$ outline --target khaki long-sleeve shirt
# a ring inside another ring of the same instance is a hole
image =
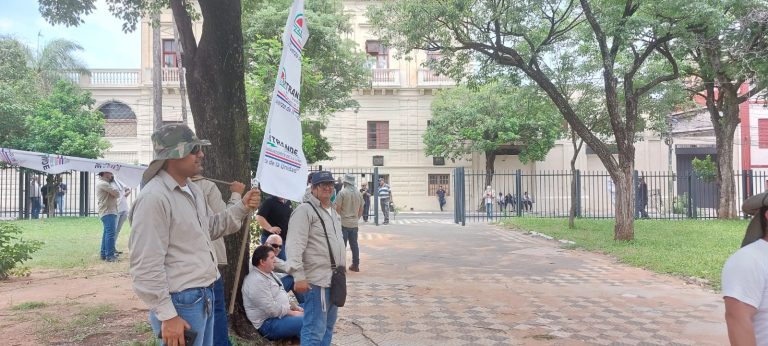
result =
[[[99,217],[103,217],[105,215],[113,214],[118,215],[118,201],[122,192],[118,189],[117,184],[109,182],[98,176],[96,186],[96,194]]]
[[[198,185],[201,189],[209,206],[214,213],[219,213],[225,210],[229,205],[233,205],[242,199],[241,194],[233,191],[228,202],[224,203],[221,193],[215,183],[204,179],[197,179],[193,182]],[[214,252],[219,265],[226,265],[228,262],[226,252],[226,248],[223,237],[213,241]]]
[[[345,247],[339,217],[333,206],[327,209],[322,207],[319,200],[310,194],[307,201],[316,207],[318,214],[306,202],[301,204],[292,212],[288,228],[292,231],[288,233],[286,249],[287,257],[286,267],[288,273],[294,277],[295,281],[307,280],[311,284],[323,287],[330,287],[332,272],[328,244],[330,243],[335,262],[339,267],[345,267]],[[322,218],[327,229],[328,242],[318,215]]]
[[[134,290],[140,299],[145,302],[162,322],[178,315],[169,294],[191,288],[209,286],[217,279],[218,271],[211,240],[237,231],[249,210],[240,201],[219,214],[214,214],[207,205],[203,194],[199,187],[187,179],[186,185],[193,195],[186,193],[166,171],[162,170],[145,185],[134,204],[130,214],[132,229],[129,241],[129,247],[131,252],[130,269]]]

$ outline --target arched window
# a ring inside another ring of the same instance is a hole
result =
[[[101,111],[105,119],[105,137],[136,137],[137,133],[137,122],[135,114],[128,105],[118,101],[111,101],[100,106],[98,110]]]

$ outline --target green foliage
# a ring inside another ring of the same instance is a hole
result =
[[[309,24],[310,36],[303,50],[302,64],[301,104],[303,143],[303,150],[309,164],[332,158],[328,155],[332,147],[322,134],[328,116],[341,110],[358,107],[358,103],[352,98],[352,90],[365,86],[370,72],[365,66],[365,56],[356,51],[356,42],[346,38],[351,31],[348,14],[344,14],[341,1],[336,0],[308,1],[305,13]],[[287,0],[274,1],[246,0],[243,4],[243,30],[246,65],[245,82],[251,134],[251,170],[256,171],[264,134],[270,103],[282,50],[281,38],[291,1]]]
[[[35,252],[41,248],[43,244],[41,241],[25,241],[17,235],[22,233],[20,227],[15,224],[7,222],[0,222],[0,280],[8,278],[10,271],[20,264],[32,258],[31,254]]]
[[[75,53],[83,50],[81,46],[75,42],[63,39],[56,39],[45,44],[41,50],[37,51],[30,55],[29,64],[36,79],[38,85],[38,89],[42,91],[46,94],[50,93],[54,85],[65,77],[65,73],[74,72],[84,73],[86,74],[90,73],[83,62],[78,59]]]
[[[92,108],[95,102],[91,97],[90,93],[82,90],[70,82],[60,81],[55,86],[50,96],[38,104],[33,114],[25,118],[25,126],[27,130],[27,137],[16,140],[16,147],[27,150],[90,158],[97,158],[102,156],[104,151],[110,147],[109,142],[103,138],[104,122],[102,114]]]
[[[15,39],[0,36],[0,86],[0,125],[0,147],[9,147],[14,139],[25,136],[24,117],[32,112],[38,99],[38,94],[36,90],[35,81],[32,71],[27,65],[29,54],[26,47]]]
[[[83,269],[95,266],[103,262],[99,259],[98,250],[100,245],[103,226],[98,218],[94,217],[86,218],[58,217],[49,219],[15,221],[9,222],[21,228],[23,239],[31,240],[44,241],[45,245],[26,263],[34,270],[43,269]],[[130,233],[130,226],[127,222],[123,227],[117,242],[117,250],[125,251]]]
[[[552,103],[533,88],[504,85],[500,83],[492,83],[473,90],[466,87],[458,87],[441,91],[432,103],[432,120],[424,135],[425,151],[426,155],[441,156],[449,158],[457,158],[477,152],[492,152],[497,150],[503,145],[512,145],[521,149],[519,157],[522,162],[542,160],[554,145],[562,130],[562,121]]]
[[[612,220],[581,220],[576,228],[572,230],[567,228],[567,221],[563,219],[513,218],[505,220],[504,224],[516,229],[540,232],[552,236],[557,239],[567,239],[575,242],[575,247],[608,254],[617,258],[622,262],[657,272],[687,277],[692,277],[704,279],[717,290],[720,286],[720,276],[725,260],[739,248],[748,220],[692,220],[676,221],[644,220],[636,221],[636,239],[628,242],[616,242],[612,240],[613,224]]]
[[[673,213],[678,214],[686,214],[688,209],[688,194],[686,193],[682,193],[681,195],[673,197],[673,201],[672,203],[673,209]]]
[[[711,155],[706,155],[705,159],[694,158],[692,161],[693,169],[694,173],[704,182],[712,182],[716,180],[717,176],[717,170],[716,163],[712,160]]]
[[[370,70],[366,68],[365,56],[356,50],[357,44],[348,38],[351,31],[348,14],[344,13],[342,2],[338,0],[307,1],[305,13],[309,26],[310,36],[303,50],[302,62],[301,111],[303,116],[318,116],[322,118],[340,110],[357,107],[357,102],[352,99],[351,93],[354,89],[366,86]],[[243,34],[245,51],[247,97],[251,119],[266,119],[271,95],[282,50],[281,39],[292,0],[243,0]]]

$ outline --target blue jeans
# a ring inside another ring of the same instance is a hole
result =
[[[32,219],[38,219],[41,209],[41,198],[39,197],[31,197],[31,215]]]
[[[116,259],[114,250],[115,246],[115,233],[117,222],[118,215],[113,214],[109,214],[101,217],[101,219],[103,226],[103,233],[101,245],[101,249],[100,256],[102,260],[114,260]]]
[[[59,216],[63,215],[64,196],[62,195],[57,194],[55,197],[55,201],[56,209],[58,210],[58,214]]]
[[[223,276],[221,277],[214,282],[213,291],[213,307],[214,312],[213,314],[214,320],[213,329],[213,345],[218,346],[231,346],[228,334],[228,324],[224,290]]]
[[[321,287],[310,283],[310,290],[305,293],[304,314],[304,323],[301,330],[301,346],[313,346],[317,345],[330,346],[333,334],[334,326],[337,318],[338,308],[330,302],[330,289]],[[324,295],[325,309],[323,309],[323,305],[321,299],[321,294]]]
[[[486,214],[488,219],[491,220],[493,219],[492,213],[493,211],[493,203],[486,203]]]
[[[343,238],[346,247],[348,241],[352,254],[352,266],[356,267],[359,266],[359,257],[358,234],[358,227],[353,228],[343,227],[342,225]]]
[[[213,328],[214,322],[213,318],[212,303],[213,291],[211,287],[205,288],[192,288],[171,294],[171,300],[179,316],[187,322],[191,326],[191,330],[197,333],[195,343],[191,346],[208,346],[213,344]],[[161,322],[152,311],[149,315],[149,322],[152,327],[154,335],[158,335],[161,330]]]
[[[281,318],[270,318],[264,321],[262,325],[258,330],[261,334],[261,335],[270,340],[275,340],[299,336],[302,329],[303,321],[303,316],[287,316],[287,315]]]
[[[127,218],[127,211],[122,211],[124,212],[119,212],[116,224],[115,237],[114,235],[115,240],[113,249],[114,249],[115,254],[117,251],[116,246],[116,242],[119,237],[120,232],[123,225]]]

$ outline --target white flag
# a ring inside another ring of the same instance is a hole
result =
[[[256,177],[261,185],[261,189],[269,194],[295,201],[301,201],[305,192],[308,167],[302,148],[302,131],[299,116],[302,49],[308,37],[307,23],[304,14],[304,0],[295,0],[288,17],[283,37],[283,48],[262,145]]]
[[[74,170],[98,173],[103,172],[111,172],[127,185],[134,188],[138,187],[141,181],[143,172],[148,167],[95,159],[91,159],[53,154],[17,150],[6,148],[0,148],[0,162],[4,162],[11,166],[22,167],[52,174],[57,174],[67,172]]]

